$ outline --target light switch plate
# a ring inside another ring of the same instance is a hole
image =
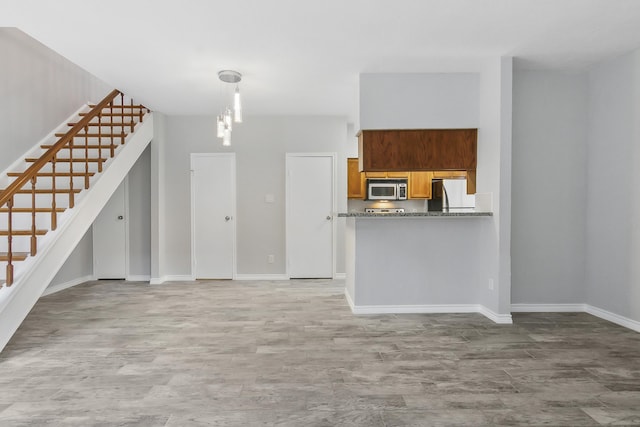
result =
[[[265,202],[268,203],[273,203],[275,202],[275,198],[273,194],[266,194],[265,197]]]

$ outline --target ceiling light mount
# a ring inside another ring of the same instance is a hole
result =
[[[226,83],[239,83],[242,79],[242,74],[236,71],[230,70],[222,70],[218,72],[218,76],[220,80]]]
[[[242,110],[239,87],[238,83],[242,80],[242,76],[239,72],[232,70],[222,70],[217,73],[219,78],[223,83],[234,84],[236,85],[233,95],[233,111],[227,106],[220,115],[217,116],[217,137],[222,138],[223,146],[231,146],[231,139],[232,121],[236,123],[242,123]]]

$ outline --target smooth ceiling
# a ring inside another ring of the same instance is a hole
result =
[[[500,56],[515,56],[517,67],[580,70],[595,63],[640,47],[640,0],[238,0],[234,1],[200,0],[167,1],[159,0],[117,0],[103,1],[71,0],[0,0],[0,25],[17,27],[109,84],[134,96],[153,109],[169,114],[217,114],[223,105],[228,87],[217,80],[217,70],[236,69],[245,76],[241,84],[245,115],[286,114],[338,115],[356,119],[358,104],[358,74],[370,72],[427,72],[438,70],[438,64]]]

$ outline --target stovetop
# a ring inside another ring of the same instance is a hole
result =
[[[404,213],[406,209],[402,208],[365,208],[365,213]]]

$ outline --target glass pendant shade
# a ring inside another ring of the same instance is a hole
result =
[[[240,95],[239,89],[237,86],[234,93],[234,120],[237,124],[242,122],[242,111]]]
[[[219,79],[224,83],[235,84],[235,90],[233,94],[233,111],[228,107],[225,108],[221,114],[217,116],[216,129],[217,137],[222,138],[222,146],[231,146],[231,140],[232,122],[241,123],[242,121],[242,108],[238,83],[242,80],[242,76],[239,72],[231,70],[223,70],[218,72]]]
[[[230,129],[226,129],[224,130],[223,141],[223,146],[230,146],[231,144],[231,131]]]
[[[224,130],[225,126],[223,116],[219,115],[217,117],[217,137],[219,138],[223,138],[224,134]]]
[[[232,129],[232,121],[231,110],[227,108],[224,115],[224,124],[226,130],[227,128],[230,132]]]

